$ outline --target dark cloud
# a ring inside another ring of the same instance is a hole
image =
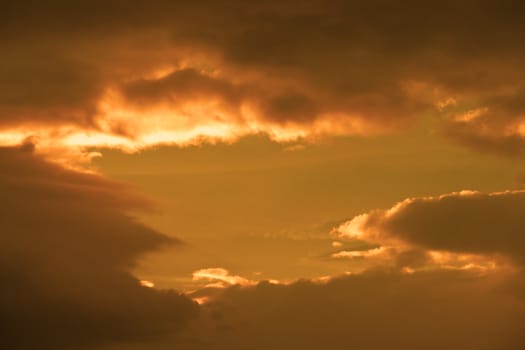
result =
[[[217,97],[234,102],[237,98],[233,87],[228,82],[215,79],[201,74],[197,71],[193,69],[185,69],[172,73],[165,77],[159,79],[134,81],[126,86],[124,89],[125,94],[131,102],[139,103],[154,103],[164,99],[171,99],[173,103],[182,103],[188,100],[201,97],[206,98],[210,98]]]
[[[495,275],[482,276],[463,271],[439,271],[408,274],[380,270],[334,279],[325,284],[302,281],[289,285],[276,285],[264,283],[249,288],[233,287],[227,290],[213,302],[205,306],[202,316],[188,331],[178,337],[186,349],[206,349],[212,347],[218,349],[292,349],[318,349],[328,346],[333,349],[402,349],[406,350],[451,348],[479,350],[500,349],[518,350],[524,347],[525,341],[520,325],[525,318],[525,305],[519,295],[523,293],[522,286],[508,281],[521,280],[521,276]],[[129,349],[169,349],[169,341],[163,345],[135,347]]]
[[[239,117],[241,112],[240,109],[242,101],[247,93],[242,86],[235,86],[230,81],[205,75],[193,69],[182,69],[159,79],[142,79],[133,81],[123,86],[122,91],[127,102],[134,105],[139,109],[144,106],[147,108],[153,105],[167,105],[172,109],[177,108],[183,110],[185,105],[189,102],[194,103],[214,103],[217,110],[217,115],[221,112],[226,112],[234,118]]]
[[[525,150],[525,89],[522,85],[500,93],[496,93],[484,99],[478,108],[464,110],[460,112],[451,107],[450,116],[447,121],[443,123],[441,131],[446,135],[469,147],[485,151],[514,156],[521,156]]]
[[[128,273],[139,255],[165,244],[177,242],[135,221],[127,212],[147,207],[147,201],[129,194],[128,188],[94,175],[76,173],[45,162],[34,156],[30,145],[21,149],[1,148],[0,155],[3,170],[0,176],[0,190],[3,204],[0,209],[1,234],[0,238],[1,314],[0,318],[2,347],[12,349],[75,349],[121,341],[153,338],[167,332],[177,332],[197,310],[193,302],[173,291],[158,291],[140,286],[139,281]]]
[[[525,52],[521,43],[525,28],[520,15],[523,5],[512,1],[497,2],[480,0],[458,1],[405,2],[401,7],[386,1],[319,1],[299,2],[290,0],[259,3],[234,0],[227,5],[208,1],[185,2],[175,1],[136,2],[127,5],[119,1],[64,2],[50,1],[43,4],[31,2],[10,2],[2,9],[0,35],[3,39],[0,122],[3,127],[31,123],[69,123],[93,128],[102,127],[99,102],[108,88],[116,89],[144,108],[153,101],[178,104],[206,97],[215,97],[231,116],[225,122],[242,124],[252,117],[240,112],[247,105],[260,123],[310,127],[312,132],[347,133],[397,129],[408,124],[444,101],[454,101],[454,116],[476,108],[488,108],[483,118],[473,123],[456,124],[442,109],[446,132],[461,142],[477,147],[502,150],[510,154],[522,148],[523,133],[513,131],[517,120],[521,123],[520,91],[524,89],[523,65]],[[175,70],[168,76],[148,76],[153,70],[168,66]],[[491,129],[491,133],[479,133],[480,127]]]
[[[432,250],[440,250],[461,253],[468,253],[492,255],[505,255],[523,264],[525,257],[525,238],[523,231],[525,220],[523,213],[525,209],[525,191],[512,191],[486,194],[468,191],[435,197],[407,199],[388,210],[377,210],[353,220],[355,225],[351,228],[351,224],[342,227],[341,232],[346,235],[359,235],[364,238],[382,242],[394,238]]]

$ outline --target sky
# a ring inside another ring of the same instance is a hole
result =
[[[15,350],[301,349],[412,349],[519,350],[525,348],[525,93],[524,4],[514,1],[406,1],[399,5],[386,0],[356,1],[208,1],[21,1],[7,1],[0,13],[0,273],[0,346]]]

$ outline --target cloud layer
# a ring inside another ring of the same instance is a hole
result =
[[[333,279],[326,283],[300,282],[289,285],[279,285],[264,283],[251,287],[232,287],[213,302],[204,306],[202,317],[185,332],[180,334],[177,339],[185,349],[207,349],[211,347],[218,349],[246,348],[255,349],[288,349],[292,348],[318,349],[329,344],[332,349],[358,348],[363,349],[432,349],[455,348],[472,350],[521,349],[525,344],[520,325],[525,318],[525,306],[523,296],[515,293],[521,289],[509,284],[509,280],[523,277],[504,275],[479,276],[467,271],[440,271],[403,274],[388,270],[376,270],[357,275]],[[123,349],[169,349],[174,340],[145,347],[137,346]]]
[[[429,112],[439,115],[444,133],[464,144],[493,151],[516,154],[522,152],[524,130],[522,101],[524,52],[520,40],[525,30],[520,14],[521,5],[511,2],[470,1],[409,2],[401,7],[382,1],[359,2],[355,1],[270,1],[256,4],[235,0],[226,5],[208,1],[192,3],[160,0],[123,6],[119,1],[83,1],[72,4],[62,1],[51,1],[44,4],[12,2],[3,10],[1,29],[3,60],[0,87],[0,139],[3,144],[15,144],[32,135],[38,137],[42,146],[51,147],[52,140],[68,146],[105,146],[133,149],[164,143],[186,144],[210,140],[233,140],[243,135],[264,132],[279,140],[330,134],[367,134],[401,129]]]

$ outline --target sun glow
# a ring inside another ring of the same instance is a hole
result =
[[[212,281],[205,286],[215,288],[223,288],[229,285],[238,285],[245,286],[254,285],[258,282],[251,280],[247,279],[243,277],[235,275],[231,275],[229,271],[225,269],[221,268],[209,268],[205,269],[201,269],[193,272],[193,281],[204,280]]]
[[[29,142],[34,145],[35,151],[51,160],[67,163],[85,163],[91,158],[86,155],[94,150],[109,149],[117,149],[130,153],[161,145],[191,146],[200,144],[221,142],[232,143],[246,136],[258,134],[267,134],[273,141],[285,143],[300,140],[313,141],[325,135],[344,135],[382,132],[378,130],[373,130],[357,116],[333,114],[324,114],[306,123],[294,122],[281,123],[269,120],[248,102],[242,102],[236,108],[216,98],[189,98],[183,101],[154,102],[141,104],[130,102],[117,90],[108,88],[98,102],[96,113],[92,118],[89,126],[74,123],[64,124],[29,124],[10,129],[6,128],[0,131],[0,146],[14,146]],[[172,71],[166,68],[160,70],[154,74],[167,74]]]
[[[369,218],[369,214],[362,214],[354,217],[354,218],[338,227],[336,229],[334,232],[343,238],[360,239],[364,238],[366,234],[365,226]]]
[[[156,285],[152,282],[147,280],[140,280],[139,283],[141,286],[148,288],[154,288],[155,286]]]
[[[342,251],[332,254],[331,257],[336,258],[364,258],[373,257],[384,254],[387,250],[385,247],[377,247],[379,248],[368,249],[370,250],[348,251]]]

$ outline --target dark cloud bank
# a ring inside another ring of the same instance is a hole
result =
[[[204,349],[209,347],[247,349],[288,349],[292,348],[313,349],[328,347],[332,349],[441,349],[445,348],[462,349],[521,349],[525,344],[522,328],[525,315],[523,294],[517,295],[507,290],[500,292],[501,282],[494,276],[484,278],[459,271],[438,271],[404,275],[391,271],[370,271],[365,274],[336,279],[324,285],[306,282],[285,286],[264,284],[248,289],[231,289],[214,305],[209,306],[206,332],[199,328],[187,339],[189,349]]]
[[[93,175],[78,174],[41,161],[32,154],[30,147],[23,149],[0,148],[0,161],[3,170],[0,176],[0,190],[2,201],[0,212],[1,231],[0,240],[0,297],[1,348],[8,349],[78,349],[108,343],[153,338],[163,334],[177,332],[197,311],[196,305],[190,300],[172,291],[158,291],[139,286],[139,281],[126,272],[133,266],[138,255],[170,242],[167,237],[144,226],[127,215],[126,211],[146,205],[143,199],[128,195],[125,187]]]
[[[177,106],[189,101],[214,100],[228,115],[228,123],[247,123],[241,108],[248,106],[259,121],[272,124],[308,126],[325,119],[330,122],[323,130],[329,133],[371,132],[400,129],[428,112],[440,114],[443,132],[459,142],[476,148],[510,154],[521,154],[524,146],[523,105],[525,52],[521,40],[525,34],[522,3],[515,1],[406,1],[402,4],[375,1],[230,1],[226,3],[207,1],[136,1],[129,3],[118,1],[48,1],[44,2],[10,1],[2,7],[0,31],[3,55],[0,70],[0,126],[4,128],[29,124],[71,124],[96,129],[101,127],[98,101],[109,86],[120,92],[130,106],[145,108],[161,103]],[[169,76],[147,76],[147,72],[166,66],[179,67]],[[121,125],[111,125],[113,133],[134,133]]]

